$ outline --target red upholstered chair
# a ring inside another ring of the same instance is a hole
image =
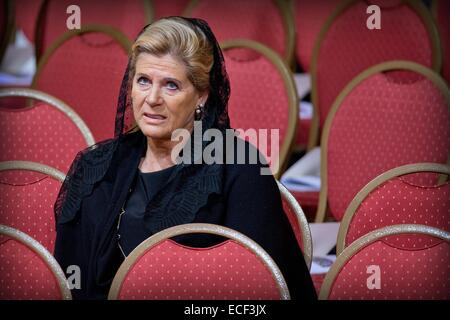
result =
[[[267,129],[268,138],[267,151],[260,148],[261,152],[268,157],[274,176],[279,177],[286,165],[290,155],[297,123],[298,112],[297,95],[291,72],[280,57],[273,51],[259,43],[248,40],[234,40],[221,43],[224,53],[226,66],[231,85],[231,94],[229,104],[229,114],[233,128],[246,130],[253,129],[257,131]],[[241,47],[252,51],[256,54],[256,59],[245,61],[237,60],[230,54]],[[279,129],[279,158],[278,165],[276,165],[276,156],[272,155],[271,142],[271,129]],[[260,141],[257,146],[261,146]]]
[[[383,173],[367,184],[354,198],[347,209],[340,225],[337,244],[337,251],[338,255],[351,243],[362,236],[376,229],[391,225],[412,223],[432,226],[450,233],[450,181],[431,186],[417,184],[410,180],[412,174],[426,175],[430,172],[446,175],[450,175],[450,166],[439,164],[425,164],[411,164],[395,168]]]
[[[34,43],[36,28],[38,17],[39,12],[44,0],[32,0],[34,1],[26,0],[13,0],[14,4],[15,15],[15,24],[16,28],[22,29],[27,38],[33,43]]]
[[[4,0],[0,5],[1,10],[0,11],[0,64],[3,59],[4,54],[13,34],[14,30],[14,13],[12,0]]]
[[[294,5],[296,32],[296,56],[297,60],[305,72],[309,71],[314,44],[319,33],[323,25],[327,19],[342,0],[317,0],[313,1],[309,0],[295,0]]]
[[[108,299],[125,299],[190,300],[194,299],[223,300],[289,299],[289,293],[283,276],[273,260],[261,247],[249,238],[234,230],[217,225],[205,224],[185,224],[166,229],[152,236],[143,242],[125,259],[114,278],[109,294]],[[196,233],[218,235],[229,239],[219,244],[208,248],[194,248],[181,245],[169,239],[176,236]]]
[[[244,38],[260,42],[272,49],[285,59],[286,62],[289,66],[293,62],[295,45],[295,28],[294,19],[290,9],[285,1],[273,0],[220,1],[201,0],[191,2],[184,15],[206,20],[211,27],[215,35],[220,42],[227,40]],[[251,53],[244,50],[234,52],[234,56],[244,59],[251,58]]]
[[[338,95],[348,82],[364,70],[376,64],[391,60],[404,60],[416,62],[439,72],[441,65],[441,60],[439,40],[431,15],[423,4],[419,1],[383,0],[369,1],[381,7],[381,30],[371,30],[367,28],[367,20],[369,16],[366,12],[368,6],[367,1],[361,0],[343,1],[327,20],[321,31],[315,44],[311,66],[312,82],[312,100],[314,107],[314,111],[309,138],[309,150],[316,145],[327,116],[333,103]]]
[[[173,16],[182,16],[184,12],[187,8],[191,1],[192,0],[169,0],[171,1],[163,0],[148,0],[149,4],[150,4],[153,20],[156,20],[164,17]]]
[[[0,300],[57,300],[61,299],[68,300],[72,299],[68,283],[62,270],[57,262],[49,252],[33,238],[26,234],[16,229],[4,225],[0,225]]]
[[[23,105],[8,105],[8,109],[0,109],[0,156],[0,161],[10,161],[17,160],[37,162],[53,167],[63,172],[67,172],[76,154],[81,150],[95,143],[92,134],[83,121],[74,110],[57,98],[36,90],[21,88],[0,89],[0,99],[15,97],[20,97],[28,99],[33,99],[34,105],[27,107]],[[23,175],[23,183],[29,183],[40,180],[40,176],[30,172]],[[4,179],[12,173],[4,173],[0,176]]]
[[[449,256],[450,246],[450,233],[432,227],[421,225],[411,225],[406,224],[386,227],[373,231],[355,241],[339,255],[327,275],[322,286],[319,299],[342,300],[450,300],[450,267],[450,260]],[[418,236],[423,239],[432,239],[432,245],[422,246],[418,240]]]
[[[440,36],[440,40],[442,51],[443,62],[442,63],[442,75],[449,85],[450,81],[450,21],[448,18],[448,12],[450,12],[450,2],[443,0],[434,0],[432,8],[433,9],[433,13],[436,23],[437,28]]]
[[[87,26],[79,30],[72,30],[65,33],[52,44],[39,62],[35,76],[33,80],[32,87],[51,94],[69,104],[81,117],[86,123],[92,132],[96,141],[107,139],[114,136],[114,126],[117,107],[117,99],[123,75],[127,65],[129,51],[131,44],[127,38],[120,32],[109,27],[99,26]]]
[[[151,22],[151,9],[148,0],[133,0],[125,1],[115,0],[103,1],[81,0],[74,1],[68,0],[47,0],[40,11],[36,33],[36,47],[38,61],[48,48],[61,36],[68,31],[67,21],[73,21],[70,17],[75,12],[71,10],[67,13],[68,8],[72,5],[76,5],[80,8],[81,14],[80,22],[82,28],[92,24],[98,24],[112,27],[118,30],[131,40],[134,40],[143,27]],[[118,50],[112,48],[110,50]]]
[[[318,211],[316,217],[316,222],[322,222],[328,209],[334,219],[340,221],[353,198],[367,183],[385,171],[406,164],[426,162],[444,164],[448,162],[450,134],[450,94],[444,80],[437,74],[424,66],[411,62],[394,61],[380,64],[368,69],[350,82],[335,101],[325,124],[321,142],[321,186]],[[423,185],[435,185],[437,175],[419,175],[408,181]],[[399,74],[412,75],[418,79],[410,83],[396,81]]]
[[[12,161],[8,162],[0,162],[0,224],[7,225],[20,230],[31,236],[50,252],[53,252],[56,235],[54,213],[53,207],[60,189],[61,185],[65,178],[65,175],[56,169],[37,163],[21,161]],[[31,182],[23,182],[22,174],[30,170],[34,171],[38,173],[39,180]],[[6,180],[3,176],[6,170],[14,173]]]
[[[289,220],[294,232],[299,245],[303,253],[304,258],[307,266],[310,268],[313,254],[312,241],[311,233],[308,222],[303,211],[301,207],[291,193],[281,183],[277,181],[281,196],[282,200],[283,208]]]

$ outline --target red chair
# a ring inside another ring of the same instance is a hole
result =
[[[259,149],[268,158],[274,175],[278,178],[286,165],[292,150],[293,141],[296,128],[298,112],[297,95],[291,72],[280,57],[273,51],[259,43],[248,40],[234,40],[221,43],[224,54],[227,71],[230,78],[231,90],[229,105],[229,114],[233,128],[247,130],[267,129],[268,138],[267,150]],[[236,60],[232,55],[233,51],[242,48],[251,50],[257,55],[256,59],[249,61]],[[276,151],[271,149],[271,134],[273,129],[279,129],[279,158],[276,157]],[[257,141],[259,147],[261,141]]]
[[[13,35],[14,29],[14,22],[13,5],[12,0],[4,0],[0,5],[1,10],[0,11],[0,64],[3,59],[6,49]]]
[[[125,299],[190,300],[194,299],[223,300],[237,299],[241,300],[252,299],[289,299],[289,292],[283,276],[273,260],[261,247],[249,238],[234,230],[217,225],[205,224],[185,224],[166,229],[152,236],[143,242],[129,254],[120,267],[113,280],[109,294],[108,299]],[[176,236],[196,233],[217,235],[230,239],[217,245],[207,248],[194,248],[181,245],[169,239]]]
[[[447,83],[450,83],[450,39],[450,22],[448,18],[448,12],[450,12],[450,2],[442,0],[434,0],[432,8],[437,27],[440,37],[442,52],[443,59],[442,66],[442,74]]]
[[[303,211],[301,207],[296,200],[288,190],[281,183],[277,181],[278,186],[280,191],[284,211],[287,215],[299,245],[302,250],[306,264],[310,269],[313,254],[312,239],[311,233],[308,222]]]
[[[261,43],[269,47],[283,57],[288,65],[292,64],[294,56],[295,42],[295,29],[294,20],[289,8],[286,3],[282,1],[262,0],[230,1],[219,1],[203,0],[194,2],[187,8],[184,14],[190,17],[201,18],[207,21],[211,27],[215,35],[220,42],[227,40],[244,38],[253,40]],[[247,51],[238,51],[233,54],[241,59],[251,59],[252,55]]]
[[[41,7],[45,0],[32,0],[34,1],[26,0],[13,0],[14,4],[15,14],[15,24],[16,28],[20,28],[31,42],[34,43],[35,38],[36,28],[38,17]]]
[[[62,270],[55,259],[46,249],[30,236],[16,229],[11,228],[0,224],[0,300],[57,300],[61,299],[68,300],[72,299],[68,283]]]
[[[173,0],[169,1],[165,0],[148,0],[151,7],[153,20],[157,20],[164,17],[173,16],[182,16],[191,1],[189,0]]]
[[[325,124],[321,142],[321,187],[316,222],[322,222],[328,210],[335,220],[340,221],[353,198],[367,183],[385,171],[406,164],[426,162],[444,164],[448,162],[450,134],[450,94],[444,80],[437,74],[424,66],[411,62],[394,61],[380,64],[366,70],[350,82],[335,101]],[[435,175],[419,177],[409,181],[424,185],[432,185],[436,183]],[[396,80],[399,74],[415,76],[417,80],[411,83],[404,83]]]
[[[450,182],[432,186],[415,184],[412,180],[412,174],[426,175],[430,172],[450,175],[450,166],[439,164],[425,164],[411,164],[392,169],[380,175],[366,185],[354,198],[347,209],[340,225],[337,244],[337,256],[341,253],[347,246],[362,236],[372,231],[389,225],[410,223],[426,225],[450,232],[449,218],[450,206]]]
[[[60,100],[47,94],[36,90],[21,88],[13,89],[0,89],[0,98],[20,97],[26,99],[31,99],[38,102],[29,107],[8,105],[8,109],[0,109],[0,152],[0,161],[8,161],[19,160],[37,162],[53,167],[63,172],[67,172],[76,154],[81,150],[95,143],[92,134],[83,121],[72,109]],[[39,179],[34,173],[25,174],[23,183],[30,183]],[[10,175],[6,172],[2,177]]]
[[[36,49],[38,62],[47,49],[61,36],[68,31],[67,21],[73,13],[73,11],[66,12],[71,5],[76,5],[80,8],[81,14],[81,27],[83,28],[92,24],[98,24],[115,28],[121,32],[129,38],[134,40],[143,27],[151,22],[151,11],[150,6],[147,0],[137,0],[123,1],[115,0],[103,1],[81,0],[74,1],[68,0],[47,0],[40,11],[36,33]],[[105,42],[109,42],[108,38]]]
[[[411,225],[405,224],[386,227],[373,231],[354,242],[339,255],[325,278],[320,294],[318,299],[341,300],[450,300],[449,280],[450,276],[450,260],[448,254],[450,250],[450,233],[431,227],[420,225]],[[433,239],[433,245],[415,247],[421,238],[429,238]]]
[[[88,26],[83,29],[69,31],[53,43],[39,62],[35,76],[33,80],[32,87],[51,94],[67,103],[80,115],[92,132],[96,141],[107,139],[114,136],[115,115],[117,108],[117,99],[124,71],[127,65],[129,51],[131,44],[125,36],[112,28],[101,26]]]
[[[319,33],[323,25],[327,19],[342,0],[318,0],[314,1],[308,0],[295,0],[294,3],[295,20],[296,28],[296,58],[302,68],[305,72],[309,71],[314,44]]]
[[[62,184],[66,176],[56,169],[37,163],[22,161],[11,161],[9,162],[0,162],[0,206],[0,223],[17,229],[29,235],[35,239],[51,253],[54,249],[54,244],[56,236],[54,212],[53,207]],[[38,173],[39,180],[32,182],[23,182],[23,178],[22,174],[31,170]],[[6,179],[3,175],[7,171],[14,173]],[[10,179],[12,175],[15,179]]]
[[[308,150],[316,145],[327,116],[333,103],[338,95],[348,82],[364,70],[376,64],[392,60],[403,60],[412,61],[431,68],[438,73],[441,66],[441,58],[439,40],[432,18],[424,5],[418,1],[396,1],[376,0],[370,2],[381,6],[381,30],[369,30],[367,26],[367,20],[369,16],[366,12],[368,6],[367,1],[360,0],[344,1],[327,20],[319,35],[314,48],[311,66],[312,82],[312,100],[314,107],[314,111],[309,138]]]

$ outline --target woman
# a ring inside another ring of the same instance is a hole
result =
[[[177,128],[193,132],[194,120],[201,121],[203,131],[217,129],[224,133],[230,127],[227,109],[230,88],[222,54],[215,38],[207,24],[203,20],[173,17],[160,20],[144,28],[133,45],[130,60],[121,86],[116,123],[115,138],[98,144],[80,153],[75,160],[64,183],[55,206],[57,233],[55,256],[64,270],[72,264],[81,268],[81,287],[73,289],[73,297],[84,299],[106,299],[112,279],[123,260],[138,244],[156,232],[175,225],[194,222],[220,224],[244,233],[263,247],[274,259],[283,273],[293,299],[311,300],[317,297],[301,252],[282,208],[280,195],[274,178],[270,175],[261,175],[262,164],[212,164],[198,163],[198,152],[187,152],[194,150],[195,144],[185,143],[179,155],[191,154],[190,161],[177,162],[172,155],[178,142],[170,139]],[[176,239],[181,243],[194,246],[208,246],[220,241],[210,236],[196,237],[184,236]],[[247,154],[253,150],[250,145],[236,138],[236,144],[245,144]],[[137,127],[130,127],[131,118],[135,120]],[[205,150],[208,142],[202,141],[201,150]]]

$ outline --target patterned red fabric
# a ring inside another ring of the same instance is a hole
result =
[[[250,129],[258,130],[266,129],[267,135],[267,153],[261,147],[260,150],[264,155],[271,155],[271,129],[279,129],[279,147],[280,151],[286,136],[289,120],[289,115],[288,94],[281,75],[273,64],[268,60],[261,56],[258,59],[250,61],[238,61],[230,57],[230,50],[225,51],[225,58],[226,68],[230,79],[231,93],[229,104],[229,114],[231,122],[231,126],[236,129],[241,129],[245,130]],[[258,143],[259,147],[266,139],[263,138]],[[245,139],[251,141],[251,139]]]
[[[57,169],[65,173],[67,172],[77,152],[87,147],[87,144],[82,134],[70,118],[66,115],[54,107],[41,102],[31,108],[21,109],[0,109],[0,149],[0,161],[10,161],[15,160],[30,161],[44,164]],[[18,176],[17,172],[5,171],[0,174],[0,182],[11,181],[14,183],[30,183],[41,179],[42,175],[29,171],[19,173],[21,177],[20,181],[17,180]]]
[[[395,6],[385,10],[381,9],[382,21],[382,28],[378,30],[369,30],[366,25],[368,16],[366,12],[367,6],[367,1],[359,1],[343,13],[332,25],[322,43],[318,58],[317,73],[317,90],[319,99],[318,108],[320,116],[320,123],[322,127],[334,100],[349,81],[361,72],[369,67],[382,62],[392,60],[407,60],[416,62],[430,67],[432,63],[432,50],[428,34],[425,27],[420,18],[411,8],[406,5]],[[370,1],[374,4],[379,1]]]
[[[96,141],[103,140],[114,136],[115,115],[117,108],[117,99],[124,71],[127,64],[127,54],[121,46],[107,35],[95,32],[74,37],[62,44],[52,55],[37,78],[36,88],[52,95],[64,101],[76,111],[86,123],[92,132]]]
[[[317,294],[319,294],[324,280],[326,275],[327,274],[312,274],[311,276],[314,286],[316,290]]]
[[[57,280],[48,266],[45,261],[40,258],[37,253],[23,244],[13,239],[2,236],[0,238],[0,300],[53,300],[62,299],[61,292]]]
[[[304,148],[307,146],[309,138],[309,134],[311,123],[311,119],[303,119],[299,118],[299,119],[296,136],[296,140],[295,145]]]
[[[442,59],[443,57],[442,74],[448,85],[450,82],[450,21],[448,18],[448,12],[450,12],[450,1],[442,0],[437,1],[437,26],[440,36],[440,41],[442,49]]]
[[[13,185],[13,184],[0,183],[0,224],[6,225],[17,229],[27,234],[35,239],[49,251],[53,253],[54,247],[54,243],[56,236],[54,214],[53,207],[58,194],[61,183],[49,177],[41,175],[41,180],[30,184]],[[21,171],[12,170],[17,176]]]
[[[34,1],[26,0],[14,0],[15,18],[15,23],[16,27],[22,29],[28,39],[33,43],[35,35],[35,28],[37,21],[39,11],[43,0],[32,0]]]
[[[340,221],[349,203],[361,188],[378,175],[388,170],[405,164],[425,162],[446,163],[449,152],[450,126],[450,117],[447,105],[441,92],[428,80],[424,78],[411,84],[394,83],[387,73],[372,76],[356,86],[341,104],[332,122],[329,133],[327,157],[328,193],[328,202],[330,210],[335,219]],[[436,181],[424,181],[421,177],[418,184],[431,185]]]
[[[263,263],[252,253],[241,245],[231,240],[226,241],[216,246],[208,248],[191,248],[182,246],[171,240],[165,240],[145,253],[129,271],[122,285],[118,298],[125,299],[189,300],[196,299],[221,300],[276,299],[280,298],[279,292],[273,277]]]
[[[450,299],[450,245],[445,242],[424,250],[402,250],[391,246],[380,240],[367,246],[353,256],[340,271],[333,284],[330,292],[329,299],[334,300],[370,300],[374,299],[378,300],[421,299]],[[372,280],[368,277],[377,275],[367,267],[378,266],[380,278],[380,289],[369,289]]]
[[[238,38],[245,38],[254,40],[262,43],[279,53],[281,57],[285,57],[286,38],[283,19],[279,10],[274,1],[270,0],[223,1],[212,1],[204,0],[197,3],[191,14],[192,17],[205,19],[207,21],[219,42],[226,40]],[[236,51],[233,54],[244,59],[254,58],[246,49],[245,53]]]
[[[190,2],[190,0],[169,0],[171,1],[163,0],[151,0],[151,4],[153,8],[155,19],[159,19],[164,17],[173,16],[179,16],[183,15],[184,11]]]
[[[376,229],[391,225],[400,224],[419,224],[426,225],[450,232],[449,216],[450,208],[450,181],[440,186],[419,186],[406,182],[403,176],[388,181],[370,193],[364,200],[355,213],[348,230],[345,242],[347,246],[360,237]],[[436,244],[437,239],[415,235],[404,235],[406,236],[392,237],[389,240],[389,244],[398,248],[405,249],[423,249]]]
[[[304,254],[304,251],[302,239],[302,234],[301,230],[296,213],[290,205],[289,202],[282,197],[282,203],[284,211],[288,218],[291,226],[293,230],[298,243],[298,244]]]
[[[134,40],[142,28],[148,23],[144,13],[144,5],[142,0],[116,1],[118,0],[108,1],[103,1],[81,0],[74,1],[68,0],[49,0],[46,11],[46,17],[43,24],[43,28],[44,32],[43,37],[42,50],[41,55],[59,36],[68,31],[67,20],[73,13],[65,13],[68,7],[75,4],[79,6],[81,11],[81,25],[96,24],[109,25],[119,30],[126,35],[129,39]],[[126,65],[120,65],[122,73]],[[111,52],[117,49],[110,48]]]
[[[333,12],[337,5],[342,0],[317,0],[313,1],[309,0],[295,0],[295,11],[296,35],[297,35],[296,42],[296,53],[297,59],[304,71],[309,72],[310,66],[311,58],[316,39],[323,25],[327,19]]]

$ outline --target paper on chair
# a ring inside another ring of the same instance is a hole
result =
[[[312,237],[313,249],[313,256],[325,256],[336,246],[339,227],[339,222],[328,222],[324,223],[309,223]]]
[[[286,186],[289,190],[300,191],[320,191],[320,148],[316,147],[306,154],[285,172],[281,178],[281,183]]]

